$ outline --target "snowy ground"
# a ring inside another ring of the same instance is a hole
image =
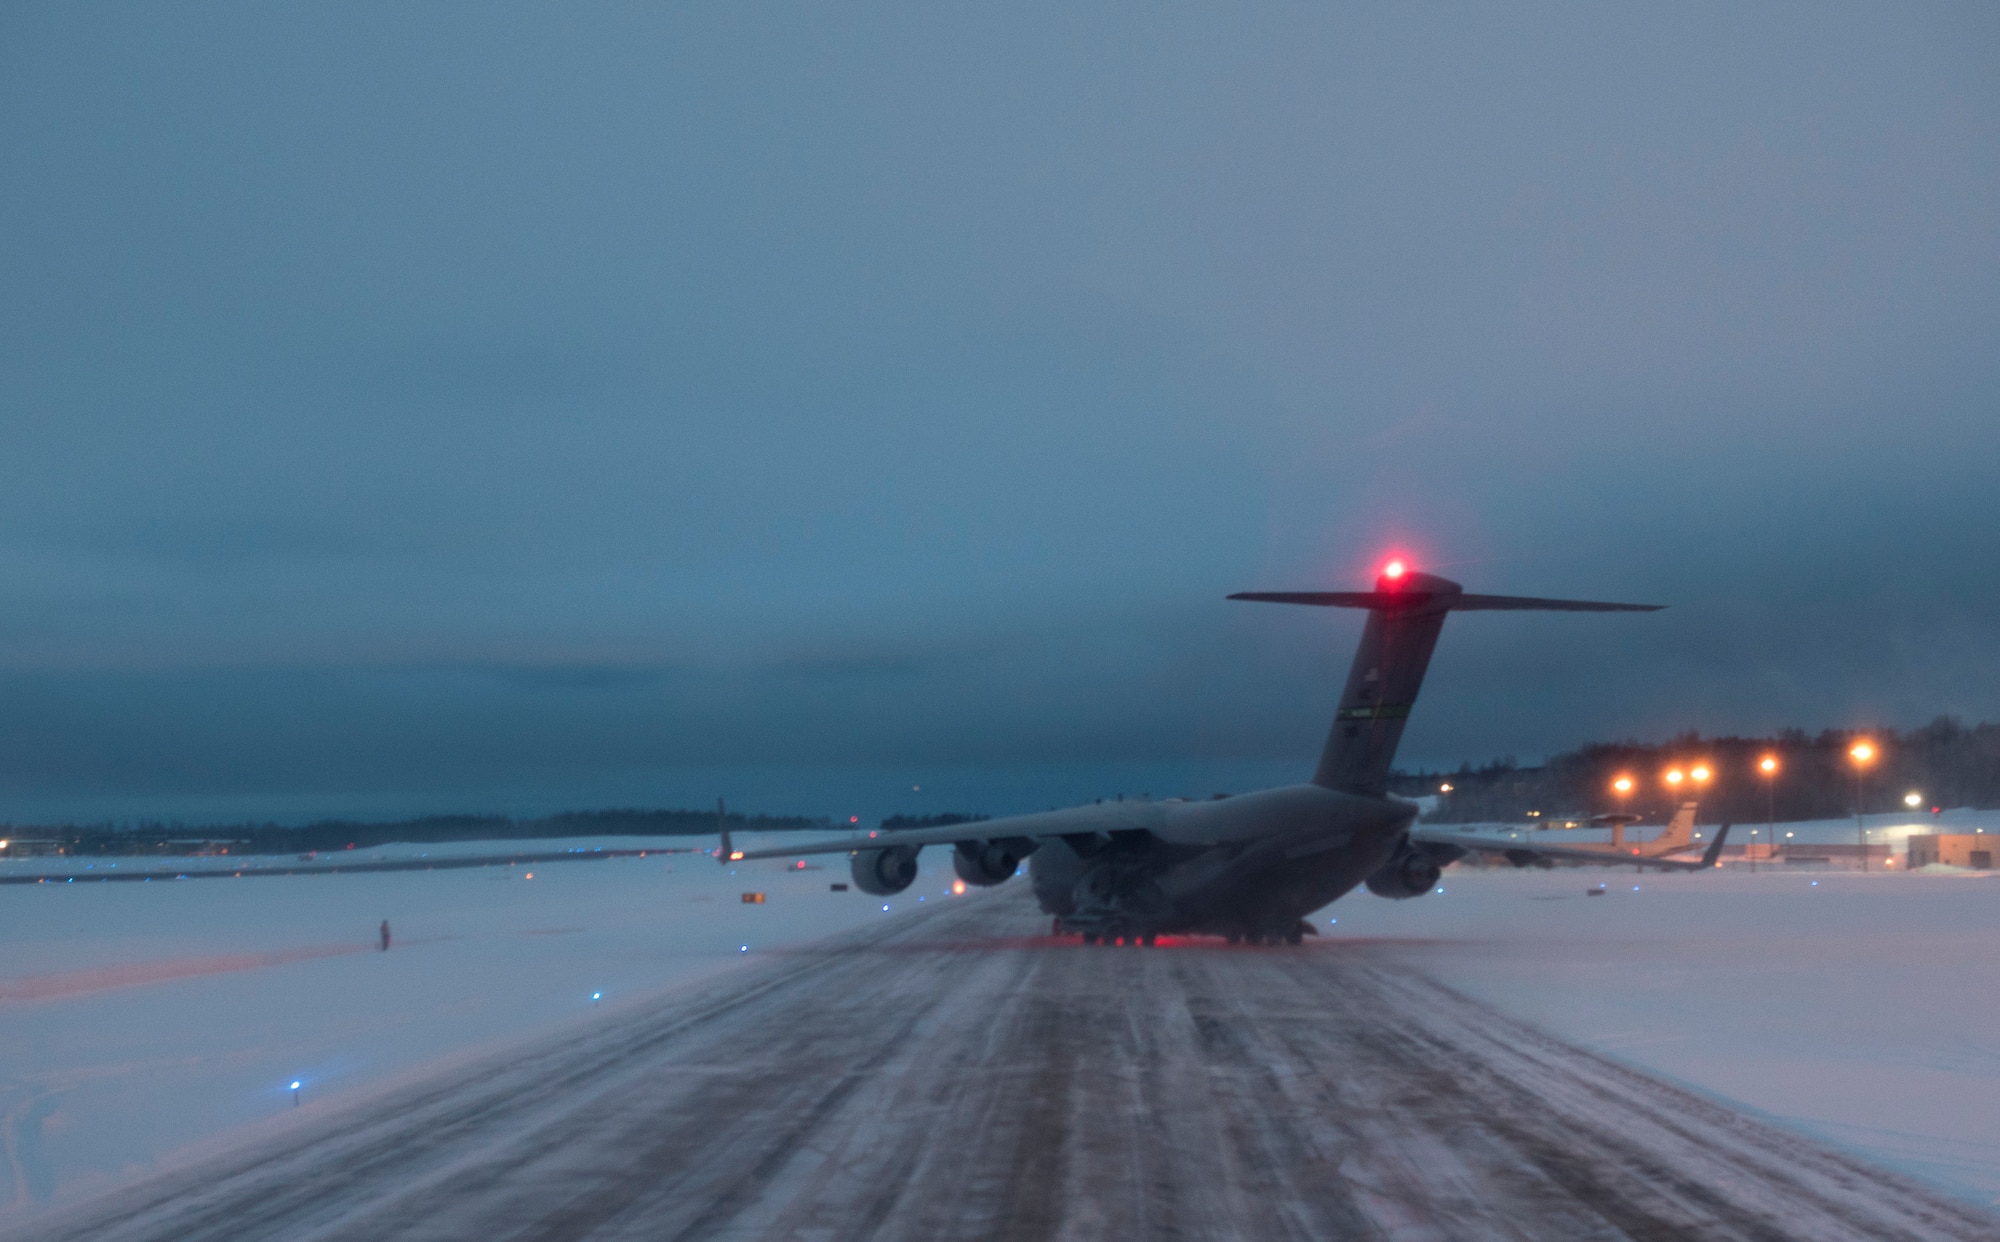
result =
[[[726,969],[745,956],[885,916],[879,900],[828,888],[848,878],[844,864],[791,872],[778,863],[737,864],[734,875],[706,856],[682,853],[525,867],[120,884],[55,884],[0,888],[0,1139],[0,1221],[36,1204],[82,1195],[153,1167],[160,1158],[292,1106],[288,1083],[300,1080],[305,1106],[388,1082],[439,1060],[615,1009],[621,1001]],[[689,838],[473,843],[424,850],[491,853],[550,848],[690,848]],[[387,954],[374,950],[378,923],[390,921],[395,945]],[[748,889],[769,894],[763,906],[740,902]],[[394,857],[410,846],[355,853]],[[891,905],[916,903],[916,890]]]
[[[725,970],[753,955],[944,898],[943,855],[932,850],[920,885],[892,903],[827,890],[845,869],[788,870],[778,863],[724,869],[689,853],[524,868],[0,889],[0,1062],[8,1205],[0,1220],[146,1172],[292,1107],[287,1083],[301,1080],[304,1109],[399,1082],[496,1043],[604,1020],[621,1005]],[[1968,874],[1878,875],[1733,868],[1699,875],[1635,875],[1613,870],[1451,872],[1443,894],[1396,904],[1360,894],[1321,913],[1325,934],[1379,940],[1424,973],[1576,1042],[1761,1113],[1990,1205],[2000,1200],[2000,879]],[[682,839],[567,842],[557,846],[690,846]],[[380,919],[392,922],[397,946],[388,954],[369,951]],[[451,847],[500,853],[539,843]],[[765,905],[741,904],[743,890],[766,891]]]
[[[1399,955],[1427,975],[1586,1047],[1749,1109],[1987,1205],[2000,1204],[2000,874],[1750,870],[1738,864],[1711,873],[1635,876],[1603,869],[1448,872],[1441,893],[1402,903],[1359,897],[1335,904],[1318,917],[1324,934],[1403,940]]]

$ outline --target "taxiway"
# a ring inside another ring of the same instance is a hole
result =
[[[602,1024],[339,1111],[283,1137],[32,1224],[35,1238],[111,1242],[297,1239],[1145,1238],[1996,1239],[2000,1224],[1968,1204],[1560,1041],[1445,987],[1373,941],[1331,939],[1296,949],[1231,949],[1212,942],[1095,949],[1049,938],[1022,885],[846,933],[607,1017]]]

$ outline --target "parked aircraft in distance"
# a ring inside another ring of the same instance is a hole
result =
[[[1505,837],[1426,831],[1426,840],[1501,853],[1517,866],[1525,866],[1548,860],[1565,860],[1643,864],[1692,849],[1696,840],[1694,829],[1698,803],[1691,801],[1682,803],[1666,827],[1654,839],[1641,843],[1627,843],[1623,838],[1624,828],[1642,818],[1636,815],[1607,815],[1569,823],[1562,826],[1612,827],[1612,842],[1563,845],[1546,843],[1545,834],[1507,833]]]
[[[1295,944],[1312,931],[1304,916],[1363,884],[1381,897],[1412,898],[1434,890],[1442,867],[1473,849],[1508,854],[1516,843],[1413,826],[1419,807],[1387,793],[1389,770],[1446,616],[1455,611],[1647,612],[1660,606],[1469,594],[1457,583],[1415,571],[1399,558],[1384,566],[1371,592],[1244,592],[1229,599],[1367,610],[1368,617],[1327,741],[1310,782],[1208,801],[1124,801],[933,828],[874,833],[807,845],[743,852],[724,844],[723,859],[790,857],[810,853],[848,853],[856,887],[882,897],[903,891],[916,880],[918,853],[928,845],[950,845],[957,876],[971,886],[1000,885],[1028,859],[1033,891],[1059,933],[1079,933],[1086,942],[1150,943],[1160,934],[1213,934],[1235,942]],[[1727,833],[1726,824],[1699,862],[1604,853],[1592,859],[1691,870],[1714,865]]]

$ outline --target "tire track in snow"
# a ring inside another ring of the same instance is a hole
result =
[[[1456,993],[1361,940],[1286,949],[1084,947],[1027,935],[1041,921],[1025,892],[1003,890],[769,957],[705,987],[609,1018],[603,1027],[442,1077],[366,1111],[351,1110],[261,1151],[216,1161],[36,1224],[34,1237],[132,1242],[262,1239],[817,1239],[1081,1238],[1696,1239],[2000,1239],[1995,1219],[1910,1181],[1572,1046]]]

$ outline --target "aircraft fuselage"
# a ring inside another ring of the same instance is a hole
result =
[[[1111,935],[1209,933],[1256,938],[1289,937],[1305,915],[1347,893],[1385,865],[1400,847],[1418,808],[1400,800],[1370,797],[1302,784],[1206,802],[1117,802],[1019,819],[1063,818],[1061,835],[1050,834],[1051,824],[1036,824],[1042,843],[1028,860],[1033,886],[1042,908],[1070,930]],[[998,834],[1016,820],[980,826]]]

